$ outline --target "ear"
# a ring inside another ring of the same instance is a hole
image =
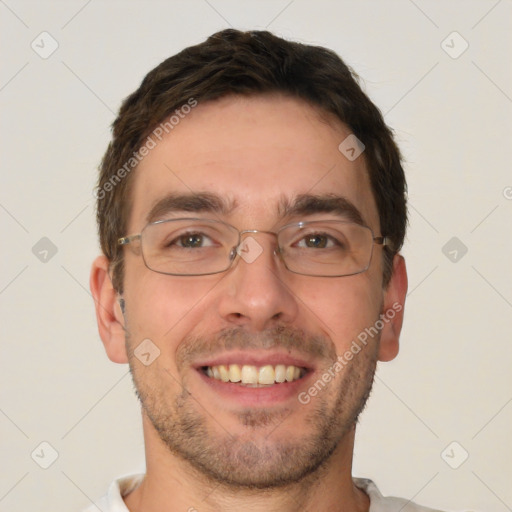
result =
[[[113,287],[108,271],[109,269],[109,260],[104,256],[100,256],[95,259],[92,265],[90,277],[90,287],[95,303],[96,315],[99,333],[108,356],[113,362],[120,363],[127,363],[128,359],[125,346],[125,320],[119,304],[119,295]]]
[[[397,356],[399,349],[399,338],[402,327],[404,313],[405,301],[408,284],[406,267],[404,258],[398,254],[393,258],[393,271],[388,285],[384,291],[383,311],[381,313],[384,324],[381,334],[379,352],[379,361],[389,361],[393,359]]]

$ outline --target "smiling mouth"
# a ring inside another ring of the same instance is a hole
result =
[[[227,365],[204,366],[201,368],[202,373],[208,377],[223,382],[237,383],[240,385],[250,387],[258,387],[271,386],[277,384],[282,384],[288,382],[293,382],[302,378],[309,372],[306,368],[299,367],[292,365],[286,365],[282,364],[257,366],[244,364],[231,364]]]

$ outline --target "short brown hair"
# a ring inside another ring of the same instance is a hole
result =
[[[399,150],[379,110],[363,92],[357,81],[357,77],[335,52],[325,48],[287,41],[266,31],[243,31],[228,29],[214,34],[201,44],[189,47],[164,61],[146,75],[139,88],[124,100],[113,126],[113,136],[100,166],[97,200],[97,218],[101,248],[110,261],[114,288],[123,293],[123,251],[116,241],[125,234],[130,208],[130,193],[131,173],[119,173],[152,131],[192,98],[199,102],[209,101],[230,95],[253,95],[279,93],[303,100],[332,114],[347,126],[365,146],[364,156],[380,220],[381,234],[391,240],[392,246],[384,249],[384,285],[388,284],[392,271],[392,258],[402,248],[407,224],[406,183]]]

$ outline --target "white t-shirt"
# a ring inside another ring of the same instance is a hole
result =
[[[369,512],[442,512],[415,504],[408,500],[402,498],[392,497],[384,497],[373,482],[368,479],[354,478],[355,485],[363,490],[370,497],[370,505]],[[122,497],[128,494],[138,486],[144,475],[131,475],[114,480],[110,486],[106,495],[94,505],[87,508],[84,512],[118,512],[129,512],[124,502]]]

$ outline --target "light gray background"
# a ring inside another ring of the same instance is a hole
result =
[[[512,311],[511,232],[512,200],[511,146],[512,78],[510,63],[512,36],[512,6],[510,0],[449,1],[419,0],[369,1],[267,1],[201,0],[159,2],[83,0],[45,2],[0,0],[2,50],[0,78],[2,181],[0,204],[2,260],[0,267],[0,301],[2,324],[0,407],[0,511],[77,511],[104,493],[114,476],[144,470],[140,416],[127,368],[108,362],[98,337],[88,283],[89,265],[97,253],[92,192],[100,159],[109,139],[109,126],[122,99],[138,86],[145,73],[165,58],[223,28],[265,28],[292,39],[328,46],[338,52],[363,77],[366,89],[394,129],[405,156],[410,192],[410,228],[405,249],[410,281],[400,358],[380,367],[373,394],[359,426],[355,453],[354,474],[374,479],[385,494],[398,495],[442,510],[512,511],[512,408],[510,319]],[[55,255],[40,253],[31,249],[44,236],[58,248]],[[39,34],[47,30],[60,46],[45,60],[31,48],[32,40],[41,53],[50,49],[52,42]],[[38,465],[51,463],[52,449],[40,442],[48,442],[59,456],[47,470]],[[465,43],[454,31],[470,44],[467,50],[455,59]],[[459,245],[442,249],[453,236]],[[469,250],[463,256],[460,242]]]

